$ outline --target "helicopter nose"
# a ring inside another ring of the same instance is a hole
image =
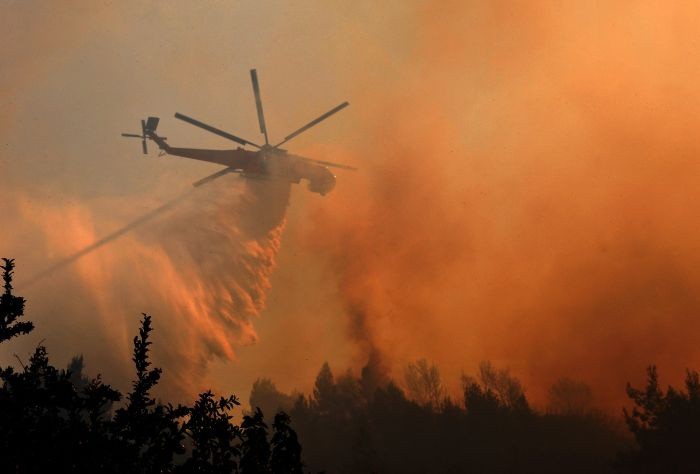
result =
[[[308,189],[313,192],[323,195],[328,193],[333,190],[336,184],[336,178],[332,173],[328,172],[329,173],[321,177],[317,177],[309,181]]]

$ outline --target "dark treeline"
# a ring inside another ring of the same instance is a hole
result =
[[[135,379],[126,396],[97,377],[89,380],[83,373],[83,359],[76,356],[65,370],[50,365],[46,348],[40,345],[25,366],[0,368],[0,473],[291,473],[312,472],[345,473],[700,473],[700,379],[697,372],[688,371],[684,389],[660,388],[656,369],[650,366],[645,388],[627,387],[631,408],[623,412],[626,426],[594,410],[591,391],[586,385],[564,377],[551,387],[547,410],[532,409],[518,380],[507,371],[484,361],[475,377],[462,377],[462,398],[456,401],[446,396],[438,369],[423,359],[407,366],[404,376],[406,392],[392,382],[380,381],[367,369],[358,377],[349,372],[335,376],[327,364],[323,364],[310,395],[281,393],[270,379],[258,379],[249,398],[254,411],[244,416],[239,426],[232,422],[232,411],[241,404],[235,396],[216,397],[210,392],[201,393],[192,406],[164,404],[150,394],[162,375],[160,369],[152,367],[149,358],[151,317],[144,315],[138,336],[134,338]],[[23,320],[25,301],[12,293],[13,261],[3,259],[4,292],[0,295],[0,343],[33,331],[33,323]],[[266,424],[262,413],[277,413],[271,427]],[[305,464],[301,461],[302,443]]]
[[[250,403],[267,411],[281,409],[290,412],[304,448],[305,460],[313,472],[322,468],[331,473],[464,473],[696,473],[700,470],[700,416],[700,385],[697,372],[688,372],[685,390],[660,389],[656,369],[649,367],[647,386],[641,390],[628,386],[627,392],[633,404],[631,411],[624,411],[624,424],[595,410],[590,389],[584,384],[563,378],[550,388],[548,407],[541,412],[530,407],[519,381],[506,370],[496,368],[488,362],[481,363],[477,377],[462,377],[462,398],[456,402],[445,396],[437,368],[422,360],[407,366],[405,374],[406,393],[393,382],[378,385],[366,370],[358,378],[348,371],[335,378],[328,364],[322,365],[311,395],[287,394],[278,391],[270,379],[258,379],[251,390]]]
[[[0,370],[0,473],[222,473],[302,473],[301,446],[286,414],[278,412],[270,430],[260,409],[245,417],[239,426],[232,422],[232,409],[241,404],[235,396],[216,397],[209,391],[201,394],[192,406],[164,404],[154,399],[151,392],[161,377],[161,369],[151,367],[149,356],[151,318],[144,314],[139,333],[134,339],[133,363],[137,372],[130,391],[124,398],[118,390],[104,383],[99,376],[91,380],[82,375],[82,358],[75,358],[65,371],[50,365],[46,347],[39,345],[26,365],[19,360],[21,368],[6,367]],[[0,343],[33,331],[32,322],[23,321],[25,300],[12,292],[13,260],[3,259],[4,292],[0,296]]]

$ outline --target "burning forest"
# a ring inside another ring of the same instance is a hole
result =
[[[470,1],[210,3],[69,2],[9,2],[0,16],[0,207],[4,286],[0,311],[0,452],[5,471],[155,472],[694,472],[700,415],[698,323],[700,285],[698,203],[700,101],[697,22],[700,8],[694,4]],[[125,141],[118,134],[142,117],[140,132]]]

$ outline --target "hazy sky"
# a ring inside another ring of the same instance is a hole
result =
[[[206,2],[97,3],[69,2],[5,2],[1,27],[6,36],[0,50],[0,103],[3,145],[0,164],[7,188],[3,190],[3,212],[18,230],[3,236],[4,254],[18,259],[19,276],[36,273],[49,264],[188,189],[191,182],[218,169],[214,166],[181,159],[157,158],[155,152],[144,158],[137,142],[120,138],[119,132],[138,131],[139,120],[149,114],[163,117],[160,129],[173,145],[228,148],[231,144],[172,118],[177,110],[254,140],[259,138],[248,69],[258,68],[271,139],[278,139],[343,100],[353,100],[353,108],[293,142],[293,152],[329,145],[342,148],[362,141],[356,125],[364,107],[351,96],[354,92],[389,82],[389,74],[407,53],[398,49],[402,31],[410,28],[412,13],[407,3],[356,2],[351,6],[326,2]],[[127,302],[121,312],[127,322],[87,298],[81,287],[87,285],[94,301],[115,290],[82,280],[69,270],[23,292],[30,299],[29,313],[55,340],[51,352],[64,359],[80,350],[108,365],[125,356],[139,313],[147,309]],[[287,386],[296,378],[303,387],[324,358],[352,352],[338,346],[343,339],[342,318],[337,314],[323,326],[336,334],[330,339],[321,330],[313,341],[313,362],[301,378],[294,374],[281,382]],[[252,348],[245,354],[254,361],[237,361],[234,369],[227,365],[222,370],[246,372],[234,388],[243,395],[260,369],[278,374],[282,368]],[[102,355],[104,346],[72,331],[100,333],[92,324],[103,329],[105,336],[92,335],[95,341],[109,338],[116,327],[121,338],[120,354]],[[280,258],[294,271],[299,248],[291,245]],[[321,263],[311,255],[303,262],[302,275],[313,275]],[[304,297],[291,290],[282,296],[271,295],[273,303],[281,298],[302,303]],[[291,334],[269,320],[270,337]],[[360,84],[354,74],[360,64],[367,69],[367,82]],[[292,220],[303,218],[303,203],[291,207]],[[117,242],[117,254],[129,253],[128,244]],[[320,293],[332,293],[332,280]],[[309,199],[295,190],[295,201]],[[311,334],[309,328],[298,327],[296,332]],[[299,340],[297,348],[309,345]],[[313,305],[302,309],[315,312]]]
[[[34,338],[10,350],[25,351],[45,336],[49,350],[61,361],[78,351],[121,381],[129,377],[128,350],[140,312],[153,302],[155,328],[167,324],[155,344],[184,346],[181,357],[200,357],[189,391],[212,384],[245,397],[256,376],[271,376],[284,390],[307,389],[324,359],[339,370],[360,368],[375,353],[385,374],[399,378],[406,362],[423,356],[438,363],[451,390],[456,391],[460,372],[472,372],[482,358],[512,369],[536,400],[558,376],[568,375],[591,384],[607,407],[620,406],[626,380],[639,381],[647,364],[657,362],[669,382],[700,363],[697,341],[700,279],[698,225],[700,90],[699,6],[695,3],[435,1],[357,2],[90,2],[6,1],[1,3],[0,82],[0,210],[7,230],[0,233],[0,253],[18,259],[18,274],[31,274],[180,193],[218,167],[173,157],[141,156],[139,142],[120,138],[119,132],[135,132],[145,115],[161,116],[160,129],[173,145],[227,148],[232,144],[172,118],[179,111],[255,141],[259,138],[248,70],[258,68],[269,132],[276,139],[346,99],[352,106],[289,145],[294,153],[358,165],[360,173],[339,172],[337,189],[324,199],[295,186],[280,241],[239,239],[236,201],[247,196],[235,179],[224,181],[231,189],[231,214],[212,209],[211,234],[200,218],[196,237],[201,247],[230,245],[240,255],[255,255],[263,269],[251,289],[266,287],[267,308],[230,333],[219,333],[219,318],[199,334],[188,333],[197,323],[187,304],[214,303],[183,285],[176,252],[146,228],[75,267],[21,292],[30,299],[28,315],[39,325]],[[194,289],[225,281],[234,262],[221,258],[213,272],[200,271]],[[124,284],[124,261],[143,266],[143,282]],[[159,347],[167,370],[178,371],[177,355]],[[197,203],[221,203],[227,198],[219,186]]]

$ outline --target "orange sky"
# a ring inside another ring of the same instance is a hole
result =
[[[245,396],[256,376],[271,376],[283,390],[307,389],[324,359],[337,369],[362,367],[371,353],[381,356],[382,373],[399,377],[406,362],[423,357],[437,362],[451,391],[456,392],[460,372],[473,372],[483,358],[511,368],[537,402],[557,376],[567,375],[591,383],[600,403],[615,410],[623,402],[625,381],[640,382],[646,364],[658,362],[665,381],[678,381],[686,367],[699,367],[698,330],[699,245],[697,219],[700,34],[695,31],[700,10],[696,3],[628,2],[395,2],[316,2],[183,3],[84,6],[79,1],[56,9],[39,2],[14,2],[0,23],[9,40],[0,45],[0,139],[0,171],[4,175],[0,211],[18,231],[0,235],[0,254],[18,258],[19,272],[32,273],[176,195],[217,168],[176,158],[141,157],[138,145],[118,137],[149,113],[163,117],[160,127],[174,145],[228,147],[228,143],[172,119],[177,110],[254,140],[258,133],[247,69],[258,67],[269,129],[277,138],[346,98],[352,107],[290,144],[295,153],[359,165],[360,173],[338,172],[339,186],[325,199],[295,187],[280,243],[241,237],[236,204],[245,191],[233,178],[170,218],[197,215],[197,234],[169,221],[137,232],[24,292],[30,299],[29,314],[40,326],[26,348],[46,336],[49,350],[63,360],[79,350],[108,376],[127,378],[129,341],[141,311],[153,311],[157,337],[155,354],[179,385],[178,367],[195,389],[210,384]],[[263,254],[261,279],[240,285],[244,294],[266,286],[267,308],[258,316],[255,308],[235,321],[209,314],[242,278],[228,271],[241,256]],[[223,257],[196,271],[187,266],[192,245],[220,247]],[[181,244],[164,244],[158,240],[175,227]],[[214,218],[202,220],[195,206],[211,204]],[[124,268],[125,261],[139,268],[138,285]],[[220,280],[234,283],[211,289]]]

